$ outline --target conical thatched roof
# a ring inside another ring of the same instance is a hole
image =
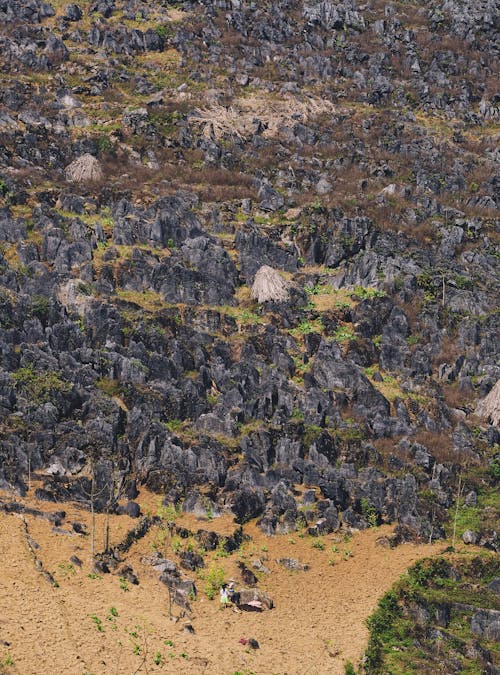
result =
[[[490,421],[495,425],[500,425],[500,381],[499,379],[495,385],[486,397],[479,402],[476,409],[476,414]]]
[[[251,293],[252,298],[257,300],[260,304],[267,301],[284,302],[289,299],[289,284],[276,270],[264,264],[256,273]]]
[[[79,157],[66,167],[65,172],[65,176],[68,181],[75,182],[80,182],[97,181],[103,178],[103,174],[101,166],[99,162],[95,157],[88,153],[87,153]]]

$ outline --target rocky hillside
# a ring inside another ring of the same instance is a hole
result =
[[[366,672],[393,675],[404,673],[469,673],[497,674],[497,669],[500,634],[500,580],[498,576],[500,569],[498,557],[490,555],[447,559],[440,557],[420,561],[382,598],[376,611],[368,621],[371,635],[366,657]]]
[[[429,0],[418,2],[280,0],[270,3],[230,0],[176,3],[109,0],[71,4],[33,0],[0,0],[0,487],[23,495],[35,474],[43,480],[37,499],[93,501],[98,510],[140,512],[133,500],[141,484],[163,496],[165,504],[212,516],[229,511],[239,524],[255,517],[266,534],[305,528],[313,535],[397,522],[396,540],[440,538],[452,532],[451,516],[458,515],[457,535],[497,550],[498,506],[493,489],[500,473],[499,430],[474,410],[499,379],[498,175],[497,17],[493,0]],[[279,274],[282,294],[259,295],[254,280],[264,264]]]

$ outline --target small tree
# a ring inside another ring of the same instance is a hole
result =
[[[462,488],[462,475],[460,472],[459,477],[456,498],[456,502],[454,520],[453,526],[452,543],[452,547],[455,548],[456,534],[457,523],[460,504],[460,500]]]
[[[96,474],[96,468],[95,457],[91,453],[89,469],[90,486],[89,490],[82,486],[82,491],[88,501],[91,515],[90,549],[92,560],[95,556],[95,517],[96,503],[97,499],[104,495],[109,489],[109,485],[107,483],[100,487],[97,485]]]
[[[116,466],[113,462],[110,479],[108,486],[109,490],[108,497],[105,508],[105,544],[104,549],[107,554],[109,547],[110,515],[110,514],[123,494],[125,482],[125,475]]]

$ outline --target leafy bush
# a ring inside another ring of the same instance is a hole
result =
[[[345,675],[356,675],[356,672],[351,662],[349,661],[348,660],[345,664],[344,669],[345,667]]]
[[[42,322],[47,319],[50,307],[50,298],[40,295],[34,295],[31,300],[30,305],[28,312],[29,316],[39,318]]]
[[[381,297],[385,297],[386,293],[375,288],[368,288],[360,286],[356,286],[353,292],[353,294],[357,299],[362,300],[372,298]]]
[[[335,331],[333,335],[334,339],[338,342],[343,342],[352,340],[355,336],[354,332],[351,327],[345,326],[339,326]]]
[[[489,467],[489,471],[492,477],[497,480],[500,480],[500,457],[495,457],[490,463]]]
[[[205,582],[204,591],[208,598],[212,600],[221,587],[224,582],[225,576],[224,570],[220,567],[212,565],[206,574],[205,578]]]
[[[163,25],[158,25],[155,30],[158,36],[163,39],[167,38],[172,32],[172,29],[167,25],[161,24]]]
[[[375,509],[371,503],[369,502],[367,498],[363,497],[361,500],[361,507],[362,513],[365,518],[370,526],[371,527],[376,527],[378,524],[377,514]]]
[[[366,654],[366,660],[365,667],[368,674],[375,674],[380,672],[379,667],[381,662],[382,652],[382,646],[388,643],[391,637],[391,631],[395,619],[401,616],[402,610],[398,603],[398,597],[396,593],[391,590],[382,597],[375,612],[367,619],[367,625],[370,631],[370,638]]]
[[[72,384],[65,380],[63,380],[58,372],[50,370],[40,371],[36,371],[32,363],[27,366],[20,368],[12,374],[13,379],[17,386],[32,400],[40,404],[54,399],[58,393],[68,393],[72,388]]]
[[[100,155],[111,153],[113,149],[113,144],[107,136],[101,136],[96,139],[96,143],[98,151]]]

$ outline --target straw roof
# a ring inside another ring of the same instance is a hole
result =
[[[490,421],[493,424],[497,426],[500,424],[500,381],[499,379],[487,396],[478,403],[476,410],[476,414],[485,419]]]
[[[97,181],[103,178],[102,168],[99,162],[95,157],[88,153],[87,153],[79,157],[66,167],[65,172],[66,179],[71,182],[80,182]]]
[[[263,264],[257,272],[255,276],[251,292],[252,298],[256,299],[259,303],[263,303],[267,301],[284,302],[289,299],[289,284],[275,269]]]

